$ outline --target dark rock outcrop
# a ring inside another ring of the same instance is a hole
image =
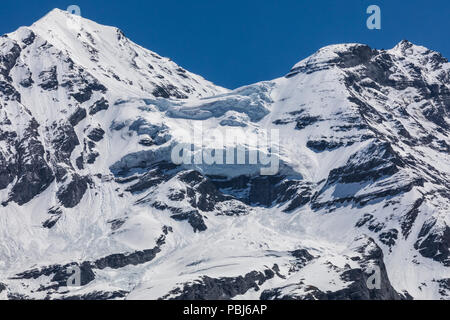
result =
[[[232,278],[228,277],[218,278],[213,278],[206,276],[202,277],[194,283],[185,285],[184,287],[173,290],[166,296],[161,299],[176,300],[228,300],[240,295],[244,294],[251,289],[259,290],[259,286],[268,280],[274,278],[275,273],[272,269],[267,269],[263,272],[252,271],[243,276]]]
[[[39,80],[40,78],[41,82],[39,85],[42,89],[50,91],[57,90],[59,86],[59,83],[57,77],[57,68],[58,67],[54,66],[50,69],[45,71],[42,71],[39,75]]]
[[[79,272],[80,286],[86,286],[95,280],[95,270],[98,269],[102,270],[106,268],[119,269],[131,265],[140,265],[152,261],[161,250],[166,241],[166,236],[173,230],[169,227],[165,226],[163,229],[163,233],[158,240],[156,246],[152,249],[123,254],[115,254],[92,261],[87,261],[80,263],[70,263],[63,265],[54,265],[41,268],[37,268],[20,273],[11,278],[11,280],[38,279],[45,276],[50,278],[48,284],[40,287],[39,291],[59,290],[59,288],[72,285],[71,281],[74,274]],[[124,297],[125,292],[121,291],[119,295],[108,293],[92,292],[84,296],[102,300],[102,297],[106,299],[114,297]],[[64,297],[68,299],[71,297]]]
[[[108,110],[109,108],[109,104],[108,102],[105,98],[101,98],[101,99],[95,102],[90,108],[89,114],[92,115],[94,115],[99,112],[103,110]]]
[[[90,139],[93,141],[98,142],[102,140],[104,138],[105,132],[102,128],[99,127],[97,128],[92,129],[88,135],[89,139]]]
[[[418,250],[421,255],[427,258],[430,258],[443,264],[444,266],[449,267],[450,265],[450,227],[446,225],[442,227],[435,227],[435,221],[429,221],[424,224],[419,234],[418,240],[414,246],[416,250]]]
[[[394,300],[407,299],[407,297],[397,293],[390,283],[384,263],[383,258],[383,252],[372,239],[366,237],[363,244],[357,250],[361,255],[358,259],[361,267],[354,269],[349,268],[342,271],[340,278],[345,282],[349,283],[348,287],[335,291],[323,291],[316,287],[305,284],[302,280],[298,284],[287,287],[270,289],[263,292],[260,297],[263,300]],[[371,270],[375,265],[380,272],[379,277],[380,282],[376,285],[372,283],[373,287],[370,285],[373,280],[371,278],[376,269]],[[293,294],[285,293],[291,291],[301,292],[301,294]]]
[[[86,118],[87,114],[86,110],[83,108],[79,108],[70,116],[69,120],[70,124],[74,127],[80,123],[80,122]]]
[[[17,157],[16,155],[18,180],[13,187],[10,196],[10,200],[14,201],[20,205],[22,205],[28,202],[47,188],[54,180],[54,175],[52,170],[46,161],[44,148],[39,139],[39,135],[37,130],[39,126],[34,118],[30,123],[23,138],[16,143]]]
[[[81,176],[77,174],[73,174],[69,183],[64,185],[58,190],[57,195],[58,199],[64,207],[68,208],[72,208],[79,204],[84,195],[87,190],[89,181],[90,183],[90,178]]]
[[[181,213],[180,214],[172,215],[171,218],[177,221],[186,221],[191,225],[195,232],[200,231],[198,232],[204,231],[208,228],[207,227],[204,221],[203,217],[197,210],[193,210],[193,211]]]

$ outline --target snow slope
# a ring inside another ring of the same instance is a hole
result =
[[[375,50],[360,44],[332,45],[297,63],[286,76],[228,91],[131,42],[116,28],[106,27],[56,9],[30,27],[23,27],[0,39],[0,298],[9,299],[281,299],[446,299],[450,289],[449,153],[450,65],[439,53],[403,41],[391,50]],[[179,143],[194,144],[195,149],[220,147],[208,134],[229,129],[242,130],[238,145],[251,148],[251,136],[277,130],[280,139],[268,149],[279,148],[280,170],[270,176],[260,175],[261,165],[239,165],[173,164],[170,154]],[[67,287],[68,269],[75,266],[81,269],[81,286]],[[380,286],[372,289],[368,281],[375,270],[379,274]],[[201,127],[208,137],[192,140],[190,133]]]

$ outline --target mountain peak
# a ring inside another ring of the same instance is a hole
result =
[[[63,10],[58,8],[55,8],[51,10],[43,17],[50,16],[67,16],[71,14],[67,10]]]
[[[326,63],[334,60],[343,54],[349,52],[363,48],[371,50],[367,45],[356,43],[346,43],[344,44],[335,44],[326,46],[322,48],[317,51],[312,55],[307,58],[302,60],[296,64],[293,68],[297,68],[303,66],[313,63],[315,64],[320,63]]]
[[[377,52],[367,45],[356,43],[348,43],[346,44],[340,44],[330,45],[322,48],[312,55],[296,64],[291,70],[287,77],[291,77],[301,72],[311,72],[317,70],[327,69],[331,66],[336,65],[343,67],[352,67],[367,61]]]
[[[83,17],[79,15],[73,14],[65,10],[55,8],[33,24],[31,27],[32,28],[40,29],[44,31],[61,32],[77,32],[83,28],[88,28],[95,29],[103,31],[104,28],[111,28],[117,31],[117,28],[110,27],[101,25],[93,21]]]
[[[203,97],[225,92],[226,90],[216,86],[199,76],[189,72],[172,61],[140,46],[125,37],[122,31],[116,27],[102,25],[77,15],[58,9],[54,9],[29,27],[22,27],[7,35],[12,46],[16,45],[22,48],[29,47],[27,51],[21,52],[21,59],[27,59],[32,57],[29,68],[33,78],[50,72],[53,76],[56,90],[56,80],[60,81],[64,79],[74,77],[74,69],[87,74],[112,92],[120,92],[121,99],[125,96],[153,96],[157,97],[186,99],[190,97]],[[68,83],[64,82],[65,86],[57,86],[61,90],[67,88]],[[42,79],[34,78],[34,82],[39,83]],[[84,76],[79,75],[81,84]],[[27,52],[35,52],[29,57]]]
[[[396,45],[399,47],[410,47],[414,46],[414,44],[408,40],[405,39],[401,41]]]
[[[387,54],[401,58],[407,57],[413,61],[419,66],[426,65],[432,69],[439,69],[444,64],[449,61],[439,53],[423,46],[417,45],[407,40],[402,40],[393,48],[389,50],[381,50],[373,49],[367,45],[363,44],[355,43],[337,44],[325,46],[307,58],[302,60],[295,65],[288,74],[287,77],[291,77],[301,72],[312,72],[330,68],[334,66],[345,68],[354,67],[368,62],[375,57],[379,55],[383,57]]]
[[[403,55],[418,55],[418,56],[432,52],[431,51],[431,50],[425,47],[418,45],[415,44],[407,40],[402,40],[392,49],[390,50],[391,52]]]
[[[45,15],[34,23],[33,25],[48,24],[57,23],[63,21],[72,20],[75,16],[76,18],[74,19],[82,19],[81,17],[70,13],[67,11],[56,8],[50,11]]]

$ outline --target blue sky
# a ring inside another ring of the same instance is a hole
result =
[[[304,0],[150,0],[142,1],[134,0],[120,1],[102,0],[46,1],[2,0],[0,12],[0,33],[12,32],[22,25],[29,25],[55,7],[65,9],[72,4],[79,5],[83,16],[103,24],[113,25],[122,29],[129,38],[141,45],[173,60],[182,66],[222,86],[233,88],[263,80],[268,80],[285,75],[295,63],[313,53],[321,47],[330,44],[349,42],[365,43],[379,49],[392,47],[401,40],[405,39],[441,52],[450,59],[449,31],[450,27],[450,0],[444,0]],[[366,8],[374,3],[381,8],[382,30],[368,30],[366,26]]]

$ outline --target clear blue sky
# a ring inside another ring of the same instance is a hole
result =
[[[441,52],[450,59],[450,0],[265,0],[153,0],[137,1],[85,0],[61,1],[2,0],[0,10],[0,34],[10,32],[22,25],[29,25],[55,7],[65,9],[72,4],[80,5],[83,16],[103,24],[113,25],[122,29],[129,38],[141,45],[173,60],[182,66],[222,86],[233,88],[263,80],[269,80],[286,74],[295,63],[313,53],[321,47],[329,44],[349,42],[365,43],[379,49],[392,47],[401,40],[405,39]],[[382,12],[382,30],[367,30],[366,25],[366,8],[372,4],[380,5]]]

